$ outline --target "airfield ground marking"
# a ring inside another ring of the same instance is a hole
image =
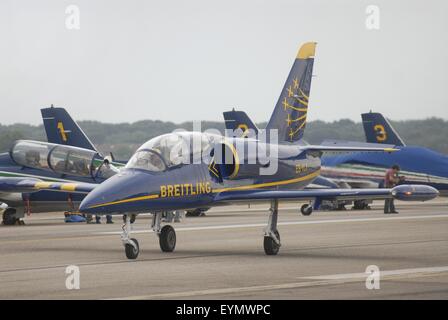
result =
[[[304,277],[300,279],[310,280],[312,279],[315,281],[307,281],[290,283],[266,285],[241,287],[208,289],[191,291],[187,291],[131,296],[116,298],[111,299],[125,300],[156,299],[181,298],[212,295],[235,294],[258,292],[269,290],[277,290],[334,285],[349,283],[364,282],[368,275],[364,273],[355,273],[351,274],[345,274],[325,275],[310,277]],[[431,275],[443,274],[448,272],[448,266],[441,266],[437,267],[416,268],[381,271],[381,279],[382,281],[424,277]]]
[[[322,220],[300,221],[278,222],[278,225],[288,226],[293,225],[310,225],[315,224],[338,223],[361,222],[390,221],[394,221],[420,219],[438,219],[448,218],[448,214],[437,214],[435,215],[407,216],[398,217],[396,216],[391,217],[371,218],[359,218]],[[96,231],[94,232],[89,232],[90,236],[84,235],[71,235],[67,237],[55,237],[39,239],[38,242],[51,241],[65,241],[67,240],[72,241],[78,239],[86,240],[91,239],[97,239],[103,237],[108,237],[112,235],[117,235],[123,233],[120,231]],[[176,228],[176,231],[191,231],[235,229],[246,228],[265,227],[267,223],[253,223],[251,224],[241,224],[219,225],[208,226],[188,227],[182,227]],[[3,244],[36,242],[36,239],[27,239],[19,240],[13,239],[15,240],[3,240]],[[145,229],[143,230],[133,230],[132,234],[152,233],[152,229]]]
[[[304,221],[300,221],[278,222],[278,225],[302,225],[323,224],[340,223],[363,222],[390,221],[415,220],[423,219],[427,219],[448,218],[448,214],[440,214],[436,215],[407,216],[397,217],[395,216],[391,217],[365,218],[334,219],[320,220]],[[266,223],[254,223],[250,224],[241,224],[219,225],[208,226],[190,227],[184,227],[176,228],[176,231],[194,231],[207,230],[228,229],[247,228],[258,227],[262,227],[266,226]],[[114,234],[122,234],[118,231],[107,231],[105,232],[97,232],[93,234],[107,235]],[[134,234],[145,233],[149,233],[154,231],[148,229],[143,230],[133,230],[132,233]]]

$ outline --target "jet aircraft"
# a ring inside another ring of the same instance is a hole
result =
[[[407,146],[403,140],[389,122],[382,114],[370,112],[362,114],[362,120],[367,142],[382,145],[394,146],[400,152],[375,154],[363,154],[359,153],[333,156],[323,158],[322,164],[323,166],[322,171],[325,176],[336,181],[343,181],[356,186],[381,187],[384,177],[385,170],[395,164],[399,165],[402,171],[399,173],[405,177],[406,183],[428,185],[433,187],[439,190],[442,196],[448,196],[448,156],[439,153],[424,147],[416,146]]]
[[[66,189],[63,193],[50,190],[42,190],[34,193],[35,190],[21,189],[20,185],[25,182],[30,181],[38,182],[41,186],[54,182],[67,183],[79,182],[100,183],[116,173],[109,167],[104,165],[104,157],[101,155],[76,123],[63,108],[45,108],[41,110],[47,135],[51,143],[27,140],[18,140],[12,146],[9,152],[0,153],[0,202],[3,208],[2,221],[3,225],[11,225],[24,221],[20,220],[27,214],[43,212],[75,211],[85,194],[70,192],[70,185],[66,183]],[[113,162],[112,166],[119,167],[124,166],[120,163]],[[57,134],[52,136],[52,132]]]
[[[301,46],[265,131],[266,139],[256,138],[227,137],[206,132],[178,132],[155,137],[142,145],[118,174],[97,185],[82,183],[72,185],[72,191],[89,193],[80,204],[80,211],[86,213],[127,215],[121,236],[127,258],[136,259],[140,252],[138,240],[131,238],[130,215],[149,212],[153,214],[152,229],[159,237],[160,249],[165,252],[173,252],[176,244],[176,233],[171,225],[161,225],[162,212],[201,207],[212,207],[244,202],[265,201],[270,202],[270,214],[264,234],[264,250],[267,255],[276,255],[280,248],[280,234],[277,227],[279,201],[293,200],[313,200],[315,204],[327,199],[379,199],[392,198],[415,201],[429,200],[437,196],[437,190],[428,186],[403,185],[390,189],[330,189],[302,190],[320,175],[321,158],[323,152],[395,152],[390,148],[323,146],[301,144],[306,123],[316,43],[310,42]],[[55,183],[43,187],[60,190],[64,188],[64,184]],[[31,181],[21,186],[35,189],[41,187]]]

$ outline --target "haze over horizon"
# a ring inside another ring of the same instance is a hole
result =
[[[427,1],[363,1],[337,0],[299,1],[295,0],[263,1],[250,0],[242,2],[231,0],[224,2],[201,0],[140,1],[88,0],[59,1],[3,0],[0,4],[0,91],[1,124],[24,123],[41,124],[39,109],[51,105],[65,107],[77,121],[95,120],[107,123],[135,122],[142,120],[159,120],[180,123],[193,120],[222,121],[222,112],[234,108],[246,111],[256,123],[268,121],[300,44],[309,41],[318,41],[308,120],[331,121],[347,118],[359,123],[361,113],[372,109],[393,120],[424,119],[434,117],[448,120],[448,99],[446,91],[448,80],[448,21],[446,17],[448,2],[435,0]],[[366,7],[372,3],[380,8],[380,30],[366,29]],[[77,5],[80,13],[80,30],[69,30],[66,26],[68,5]]]

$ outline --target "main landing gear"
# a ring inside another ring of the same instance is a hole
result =
[[[25,224],[22,218],[23,218],[24,214],[20,214],[15,208],[7,208],[3,211],[1,224],[10,226],[11,225],[23,225]]]
[[[159,243],[160,247],[163,252],[173,252],[175,248],[176,244],[176,234],[174,229],[172,226],[168,225],[161,227],[161,221],[162,215],[161,211],[153,214],[153,218],[151,226],[154,232],[158,235],[159,239]]]
[[[311,215],[311,214],[313,210],[313,208],[311,204],[303,204],[301,207],[300,212],[301,210],[302,215],[307,216]]]
[[[175,248],[176,244],[176,235],[175,231],[173,227],[169,225],[161,226],[162,212],[153,213],[153,217],[151,225],[152,230],[158,235],[159,239],[159,243],[160,247],[163,252],[173,252]],[[125,224],[122,226],[123,232],[121,236],[122,241],[125,248],[125,254],[128,259],[136,259],[139,254],[139,245],[138,241],[134,238],[130,238],[131,231],[131,227],[132,219],[131,215],[124,215]]]
[[[267,227],[265,228],[264,239],[264,250],[267,255],[276,255],[279,251],[281,245],[280,240],[280,235],[277,229],[278,211],[278,200],[272,200],[271,203],[269,218]]]

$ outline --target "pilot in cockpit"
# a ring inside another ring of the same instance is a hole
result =
[[[34,150],[31,150],[26,152],[25,159],[27,165],[34,168],[39,167],[41,167],[40,160],[40,156],[39,152]]]

